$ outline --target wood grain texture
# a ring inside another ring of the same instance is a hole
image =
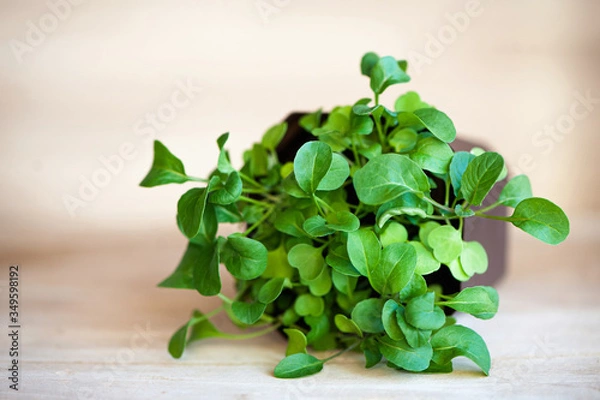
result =
[[[137,239],[126,246],[96,242],[80,250],[23,256],[3,254],[0,258],[4,265],[17,261],[21,264],[22,316],[22,348],[21,391],[16,395],[8,390],[4,376],[1,381],[0,398],[43,399],[233,398],[238,399],[401,398],[554,398],[587,399],[600,397],[600,304],[598,256],[599,229],[591,225],[586,231],[582,228],[560,247],[548,247],[519,233],[512,235],[509,274],[499,286],[501,305],[498,315],[492,320],[482,321],[463,315],[459,316],[460,322],[478,331],[488,343],[493,360],[490,377],[483,377],[469,360],[457,359],[453,374],[413,374],[394,371],[382,365],[365,371],[360,354],[347,355],[328,363],[320,375],[298,380],[280,380],[272,377],[272,369],[285,353],[285,341],[276,334],[252,340],[236,342],[209,340],[192,345],[180,360],[172,360],[165,349],[171,333],[186,320],[192,308],[213,309],[218,303],[213,299],[205,299],[193,292],[159,289],[154,286],[175,264],[184,245],[181,241],[168,239],[166,249],[156,245],[166,236]],[[3,334],[0,342],[2,370],[7,362],[6,340]],[[221,318],[216,323],[227,329],[234,329]],[[4,327],[6,317],[3,310],[0,319]],[[231,291],[230,281],[224,286]]]

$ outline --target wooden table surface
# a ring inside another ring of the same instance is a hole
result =
[[[285,341],[276,334],[246,341],[230,342],[214,339],[192,345],[180,360],[173,360],[165,350],[171,333],[184,322],[194,307],[207,311],[219,304],[215,299],[202,298],[196,292],[159,289],[155,286],[175,265],[185,244],[171,233],[111,244],[109,240],[99,240],[75,250],[57,250],[52,252],[14,251],[0,255],[4,273],[0,280],[2,303],[0,322],[6,327],[6,279],[9,263],[20,263],[21,315],[21,378],[19,394],[9,390],[5,371],[0,382],[0,398],[39,399],[91,399],[232,398],[236,399],[391,398],[548,398],[582,399],[600,398],[600,265],[600,229],[594,223],[578,224],[574,222],[572,235],[561,247],[546,246],[518,232],[511,231],[509,273],[498,286],[501,303],[498,315],[493,320],[481,321],[461,314],[460,322],[473,328],[485,338],[492,355],[492,369],[489,377],[482,376],[468,359],[455,359],[455,372],[448,374],[416,374],[394,371],[381,365],[369,370],[363,369],[363,357],[358,354],[345,355],[328,363],[321,374],[298,380],[280,380],[272,377],[272,369],[285,353]],[[0,364],[4,372],[8,364],[8,336],[3,333],[0,342]]]

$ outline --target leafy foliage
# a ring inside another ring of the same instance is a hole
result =
[[[533,197],[530,180],[522,174],[509,180],[497,199],[490,199],[494,187],[506,177],[507,170],[501,155],[476,148],[469,152],[454,152],[451,146],[457,131],[449,116],[425,102],[413,91],[399,96],[392,111],[379,103],[379,97],[389,86],[409,81],[406,61],[367,52],[360,64],[361,73],[369,78],[374,97],[333,109],[325,119],[320,109],[301,118],[300,125],[314,136],[297,151],[292,163],[280,163],[277,150],[289,127],[284,123],[274,125],[244,155],[242,168],[234,167],[225,148],[229,135],[224,133],[217,139],[218,157],[216,169],[204,180],[186,174],[183,163],[160,142],[154,142],[154,164],[140,185],[148,187],[171,183],[204,182],[184,193],[177,205],[177,225],[189,242],[178,267],[159,287],[197,290],[202,296],[218,296],[224,304],[206,315],[198,311],[172,335],[168,348],[171,355],[179,359],[189,343],[210,338],[237,339],[256,337],[279,329],[289,338],[285,358],[274,368],[276,378],[298,378],[320,372],[326,362],[353,348],[363,352],[368,369],[386,359],[389,367],[405,371],[452,372],[452,359],[459,356],[470,358],[487,376],[492,362],[484,340],[469,328],[458,325],[445,311],[459,311],[487,321],[498,312],[498,293],[489,286],[468,287],[457,293],[445,293],[427,283],[425,276],[446,268],[458,281],[467,281],[475,274],[485,273],[489,262],[482,244],[462,239],[465,218],[486,218],[506,221],[548,244],[559,244],[569,233],[569,220],[561,209],[546,199]],[[233,322],[249,333],[233,334],[221,332],[209,319],[224,310]],[[233,299],[223,295],[219,268],[221,262],[236,281],[236,294]],[[245,231],[224,237],[218,235],[220,223],[243,223]],[[341,349],[329,357],[321,360],[307,353],[307,346],[315,350]],[[512,215],[506,218],[489,212],[498,207],[511,207]],[[442,198],[432,197],[436,187],[446,194]]]

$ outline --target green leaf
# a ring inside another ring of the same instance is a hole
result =
[[[268,154],[266,149],[260,143],[255,143],[251,151],[250,158],[250,174],[254,177],[266,176],[268,173]]]
[[[428,221],[424,223],[419,225],[419,238],[422,243],[426,246],[430,248],[431,248],[431,246],[428,241],[429,234],[435,229],[441,226],[440,224],[434,221]]]
[[[444,113],[433,108],[424,108],[413,111],[413,113],[433,135],[443,142],[448,143],[454,141],[456,134],[456,130],[454,125],[450,118]]]
[[[469,287],[464,289],[454,297],[441,303],[457,311],[468,313],[476,317],[477,318],[485,320],[490,319],[497,313],[499,302],[498,292],[494,288],[487,286],[476,286],[474,287]]]
[[[347,135],[368,135],[373,132],[374,124],[373,120],[367,115],[360,115],[353,112],[350,116],[350,128]]]
[[[448,144],[434,137],[428,137],[418,141],[415,150],[410,154],[410,158],[418,164],[423,169],[434,173],[443,174],[448,173],[449,165],[454,153]]]
[[[288,255],[283,245],[281,245],[276,249],[268,252],[267,259],[267,266],[265,270],[262,275],[263,278],[276,278],[278,277],[292,279],[294,274],[294,270],[288,261]]]
[[[388,141],[390,145],[394,148],[395,152],[402,153],[410,151],[414,149],[417,143],[419,137],[416,131],[412,129],[408,128],[401,128],[393,131],[390,135]]]
[[[244,324],[251,325],[258,321],[262,316],[266,308],[266,305],[261,303],[249,303],[238,301],[234,301],[231,306],[231,309],[234,315]]]
[[[515,208],[522,200],[533,197],[530,180],[526,175],[519,175],[512,178],[503,188],[498,199],[498,202],[503,205]]]
[[[301,316],[319,316],[323,314],[325,305],[323,299],[323,298],[315,296],[309,293],[305,293],[297,297],[297,298],[294,304],[294,309],[297,314]]]
[[[349,165],[346,159],[341,155],[337,153],[332,153],[332,161],[329,169],[318,185],[317,190],[324,191],[330,191],[338,189],[344,184],[350,173]]]
[[[455,279],[459,281],[464,282],[470,279],[471,275],[468,274],[463,270],[460,258],[458,258],[448,263],[447,264],[447,265],[452,275]]]
[[[443,226],[440,226],[432,230],[427,237],[427,241],[429,245],[433,250],[433,253],[436,259],[442,263],[447,264],[458,258],[461,254],[463,248],[463,244],[460,232],[448,224]]]
[[[399,296],[400,301],[406,301],[423,294],[427,292],[427,284],[424,278],[419,274],[415,273],[407,285],[400,291]]]
[[[445,322],[445,315],[441,308],[434,305],[434,292],[429,292],[425,294],[411,299],[406,306],[405,311],[405,317],[408,323],[419,329],[426,330],[435,330],[441,328]]]
[[[381,243],[383,247],[386,247],[393,243],[405,243],[408,239],[408,232],[404,225],[394,221],[387,222],[379,233],[379,238]]]
[[[321,237],[329,235],[336,231],[327,226],[327,222],[324,218],[319,215],[315,215],[307,219],[303,224],[303,228],[309,236],[314,237]]]
[[[460,258],[461,266],[463,270],[467,275],[471,276],[476,273],[481,274],[487,271],[488,265],[488,258],[484,247],[479,242],[473,241],[468,242],[463,242],[463,249]]]
[[[321,273],[325,266],[325,262],[322,255],[322,250],[307,244],[302,243],[296,245],[292,248],[290,250],[288,254],[288,260],[291,266],[297,268],[302,279],[309,281],[316,279]]]
[[[338,291],[352,298],[357,282],[357,278],[352,276],[345,275],[341,273],[334,269],[332,269],[332,280],[333,284]]]
[[[239,234],[231,234],[228,238],[221,252],[221,257],[223,262],[228,270],[234,277],[244,280],[250,280],[258,277],[266,270],[268,252],[265,246],[260,242],[256,240],[244,237]]]
[[[393,340],[400,340],[404,339],[404,335],[401,330],[398,323],[397,316],[397,311],[399,307],[398,303],[392,299],[388,299],[384,305],[382,312],[382,321],[385,331],[389,337]]]
[[[432,273],[436,271],[441,267],[441,263],[435,258],[431,251],[424,246],[421,242],[416,241],[412,241],[408,244],[412,245],[416,252],[416,264],[415,273],[422,275],[426,275]]]
[[[345,245],[340,245],[336,246],[331,246],[328,254],[326,257],[326,263],[339,273],[347,276],[356,277],[361,276],[361,274],[353,265],[349,258],[349,256]]]
[[[378,226],[382,227],[388,220],[394,216],[402,215],[417,216],[424,219],[429,215],[433,214],[433,206],[429,203],[423,200],[413,193],[408,192],[402,194],[396,198],[381,205],[377,212],[376,218],[377,220]]]
[[[384,303],[381,299],[373,298],[369,298],[357,303],[351,314],[352,319],[364,333],[380,333],[384,331],[382,320],[382,311]]]
[[[294,237],[305,237],[306,234],[303,228],[304,220],[304,215],[299,211],[295,209],[288,209],[278,214],[274,222],[274,227],[279,231],[287,234]]]
[[[369,277],[372,287],[379,293],[383,295],[396,293],[403,289],[411,279],[415,270],[416,262],[416,252],[412,246],[406,243],[392,243],[384,248],[382,254],[379,264],[369,264]]]
[[[284,122],[273,126],[268,129],[263,136],[261,142],[263,146],[267,149],[275,151],[277,147],[285,135],[288,127],[286,122]]]
[[[186,324],[179,328],[172,336],[169,342],[168,346],[168,350],[172,357],[177,359],[181,357],[184,351],[186,344],[187,337],[188,333],[189,323]]]
[[[460,191],[462,182],[462,178],[465,171],[470,162],[475,158],[475,155],[464,151],[460,151],[455,153],[450,163],[449,168],[449,174],[455,196],[459,196]]]
[[[362,338],[363,337],[363,333],[355,322],[342,314],[335,314],[334,320],[336,327],[342,332],[347,333],[354,334]]]
[[[381,247],[376,235],[372,231],[363,229],[348,234],[347,250],[349,258],[355,268],[364,276],[369,276],[369,272],[377,268],[380,259],[381,251]]]
[[[510,222],[514,225],[538,239],[546,243],[554,245],[558,244],[565,240],[569,233],[570,229],[569,220],[562,209],[548,200],[541,198],[529,198],[522,201],[518,204],[510,218]]]
[[[387,87],[394,84],[403,83],[410,81],[410,77],[402,70],[395,59],[389,55],[378,59],[374,66],[372,68],[369,75],[371,77],[370,86],[374,93],[379,94],[383,93]]]
[[[203,339],[215,337],[226,338],[230,337],[231,335],[224,333],[220,331],[213,325],[209,319],[205,317],[202,313],[195,309],[192,319],[189,323],[191,330],[188,340],[188,344]]]
[[[499,154],[492,152],[485,152],[472,160],[468,165],[462,177],[461,186],[461,194],[471,205],[480,205],[494,185],[503,169],[504,163],[503,159]]]
[[[279,278],[273,278],[266,282],[261,288],[258,294],[257,300],[266,305],[275,301],[279,297],[285,286],[286,282],[286,278],[277,277]]]
[[[191,238],[195,237],[200,230],[200,225],[203,217],[207,202],[208,194],[208,190],[205,188],[194,188],[189,190],[179,199],[177,207],[178,211],[177,218],[181,228],[186,237]]]
[[[222,187],[218,188],[210,194],[209,199],[210,202],[215,204],[226,205],[233,203],[238,200],[242,193],[243,188],[243,184],[238,172],[233,170],[228,176],[226,181],[222,185]]]
[[[306,337],[300,330],[296,329],[288,328],[289,329],[284,329],[284,333],[288,336],[288,343],[286,351],[286,356],[297,354],[306,353],[307,341]]]
[[[352,232],[357,231],[360,227],[360,221],[355,215],[348,211],[336,211],[338,212],[327,214],[327,227],[328,227],[336,231],[348,232]]]
[[[428,192],[430,188],[429,181],[423,170],[416,163],[406,156],[395,154],[383,154],[367,162],[364,167],[359,170],[355,173],[353,181],[356,192],[361,202],[370,205],[378,205],[394,199],[404,193],[410,191],[418,193]]]
[[[175,156],[159,141],[155,140],[154,143],[154,156],[153,163],[149,172],[139,185],[143,187],[150,187],[172,183],[183,183],[191,179],[186,175],[183,164],[180,159]]]
[[[304,129],[309,132],[311,132],[315,129],[319,127],[321,123],[322,110],[320,109],[312,113],[307,114],[301,117],[299,121],[299,125]]]
[[[332,287],[332,281],[330,272],[329,268],[323,268],[321,273],[315,280],[309,281],[304,283],[308,285],[310,292],[311,293],[316,296],[323,296],[327,295],[330,291]]]
[[[364,354],[366,363],[364,368],[371,368],[378,364],[382,360],[382,355],[379,349],[379,347],[374,337],[369,337],[362,341],[360,347]]]
[[[328,316],[323,312],[319,316],[312,315],[308,315],[304,317],[304,322],[311,328],[307,335],[307,343],[317,350],[316,343],[325,337],[330,331],[330,325]]]
[[[295,378],[307,376],[320,372],[323,368],[323,362],[315,357],[304,353],[298,353],[286,357],[275,367],[274,374],[276,378]]]
[[[417,348],[427,345],[432,332],[431,330],[424,330],[414,327],[407,322],[405,315],[405,309],[402,307],[400,305],[396,311],[396,316],[398,324],[404,335],[406,340],[410,347]]]
[[[376,53],[372,52],[368,52],[362,57],[361,62],[361,74],[370,77],[373,68],[377,63],[379,59],[379,57]]]
[[[157,286],[165,288],[190,289],[194,289],[193,276],[194,269],[197,265],[201,265],[207,262],[206,254],[210,254],[211,244],[207,243],[203,245],[192,243],[190,242],[182,258],[174,272]]]
[[[304,144],[298,151],[294,159],[294,169],[295,177],[301,189],[310,194],[314,193],[317,189],[320,183],[329,170],[333,159],[331,147],[324,143],[317,141],[313,141]]]
[[[221,281],[219,273],[220,256],[217,244],[215,243],[206,247],[202,246],[192,246],[191,242],[188,251],[202,252],[195,255],[196,262],[193,268],[193,285],[199,293],[205,296],[213,296],[218,294],[221,290]]]
[[[379,348],[383,356],[389,361],[395,365],[405,370],[415,372],[422,371],[428,368],[432,355],[432,347],[428,343],[420,347],[414,348],[408,345],[405,339],[396,341],[384,336],[384,337],[378,339],[379,343]]]
[[[419,109],[424,108],[430,108],[431,106],[425,102],[421,101],[420,97],[417,93],[413,91],[409,91],[398,98],[395,103],[395,110],[399,112],[413,112]]]
[[[432,360],[439,365],[444,365],[450,362],[454,358],[460,356],[464,356],[475,362],[482,370],[488,376],[491,363],[489,352],[483,339],[475,332],[470,329],[460,325],[451,325],[439,330],[431,339],[431,344],[433,348],[433,355]]]
[[[217,166],[217,170],[222,173],[228,174],[234,171],[234,169],[231,164],[227,152],[223,149],[229,137],[229,133],[224,133],[217,139],[217,143],[220,151],[219,154]]]

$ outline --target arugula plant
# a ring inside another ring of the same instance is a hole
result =
[[[190,242],[175,272],[161,283],[159,287],[197,290],[202,296],[218,296],[224,304],[208,314],[195,310],[189,320],[174,333],[167,348],[173,357],[180,358],[187,344],[206,338],[242,339],[260,336],[279,329],[289,338],[285,358],[274,368],[275,377],[292,378],[318,373],[326,362],[349,350],[362,351],[369,369],[385,358],[389,367],[408,371],[451,372],[453,357],[468,357],[487,375],[492,361],[484,341],[475,331],[460,325],[445,311],[456,310],[484,320],[494,317],[498,308],[498,293],[489,286],[468,287],[458,293],[446,294],[434,285],[428,286],[426,276],[446,267],[459,282],[486,271],[489,262],[482,244],[462,239],[463,221],[468,218],[486,218],[507,221],[540,240],[554,245],[563,241],[569,233],[569,222],[563,211],[549,200],[533,197],[529,179],[522,174],[511,179],[490,206],[481,205],[495,185],[508,175],[501,155],[476,149],[470,152],[454,152],[450,146],[457,133],[449,116],[421,100],[416,92],[405,93],[397,99],[393,110],[379,103],[379,97],[389,86],[409,81],[406,62],[368,52],[361,60],[361,72],[369,78],[375,101],[363,98],[352,105],[335,107],[324,120],[320,110],[301,118],[301,126],[315,136],[298,150],[292,163],[280,163],[276,149],[288,129],[286,123],[274,125],[243,155],[243,168],[234,168],[225,149],[228,133],[217,139],[219,153],[217,167],[205,180],[188,175],[182,162],[157,140],[154,145],[154,163],[140,186],[149,187],[173,183],[200,182],[202,187],[189,189],[177,203],[177,225]],[[223,310],[241,328],[253,328],[249,334],[222,333],[209,319]],[[222,294],[220,263],[235,278],[237,293],[233,299]],[[224,237],[217,235],[220,223],[240,223],[246,230]],[[339,349],[331,357],[320,359],[307,353],[308,346],[317,351]],[[508,218],[491,213],[496,206],[514,209]],[[441,185],[445,194],[444,199],[433,199],[431,190]]]

